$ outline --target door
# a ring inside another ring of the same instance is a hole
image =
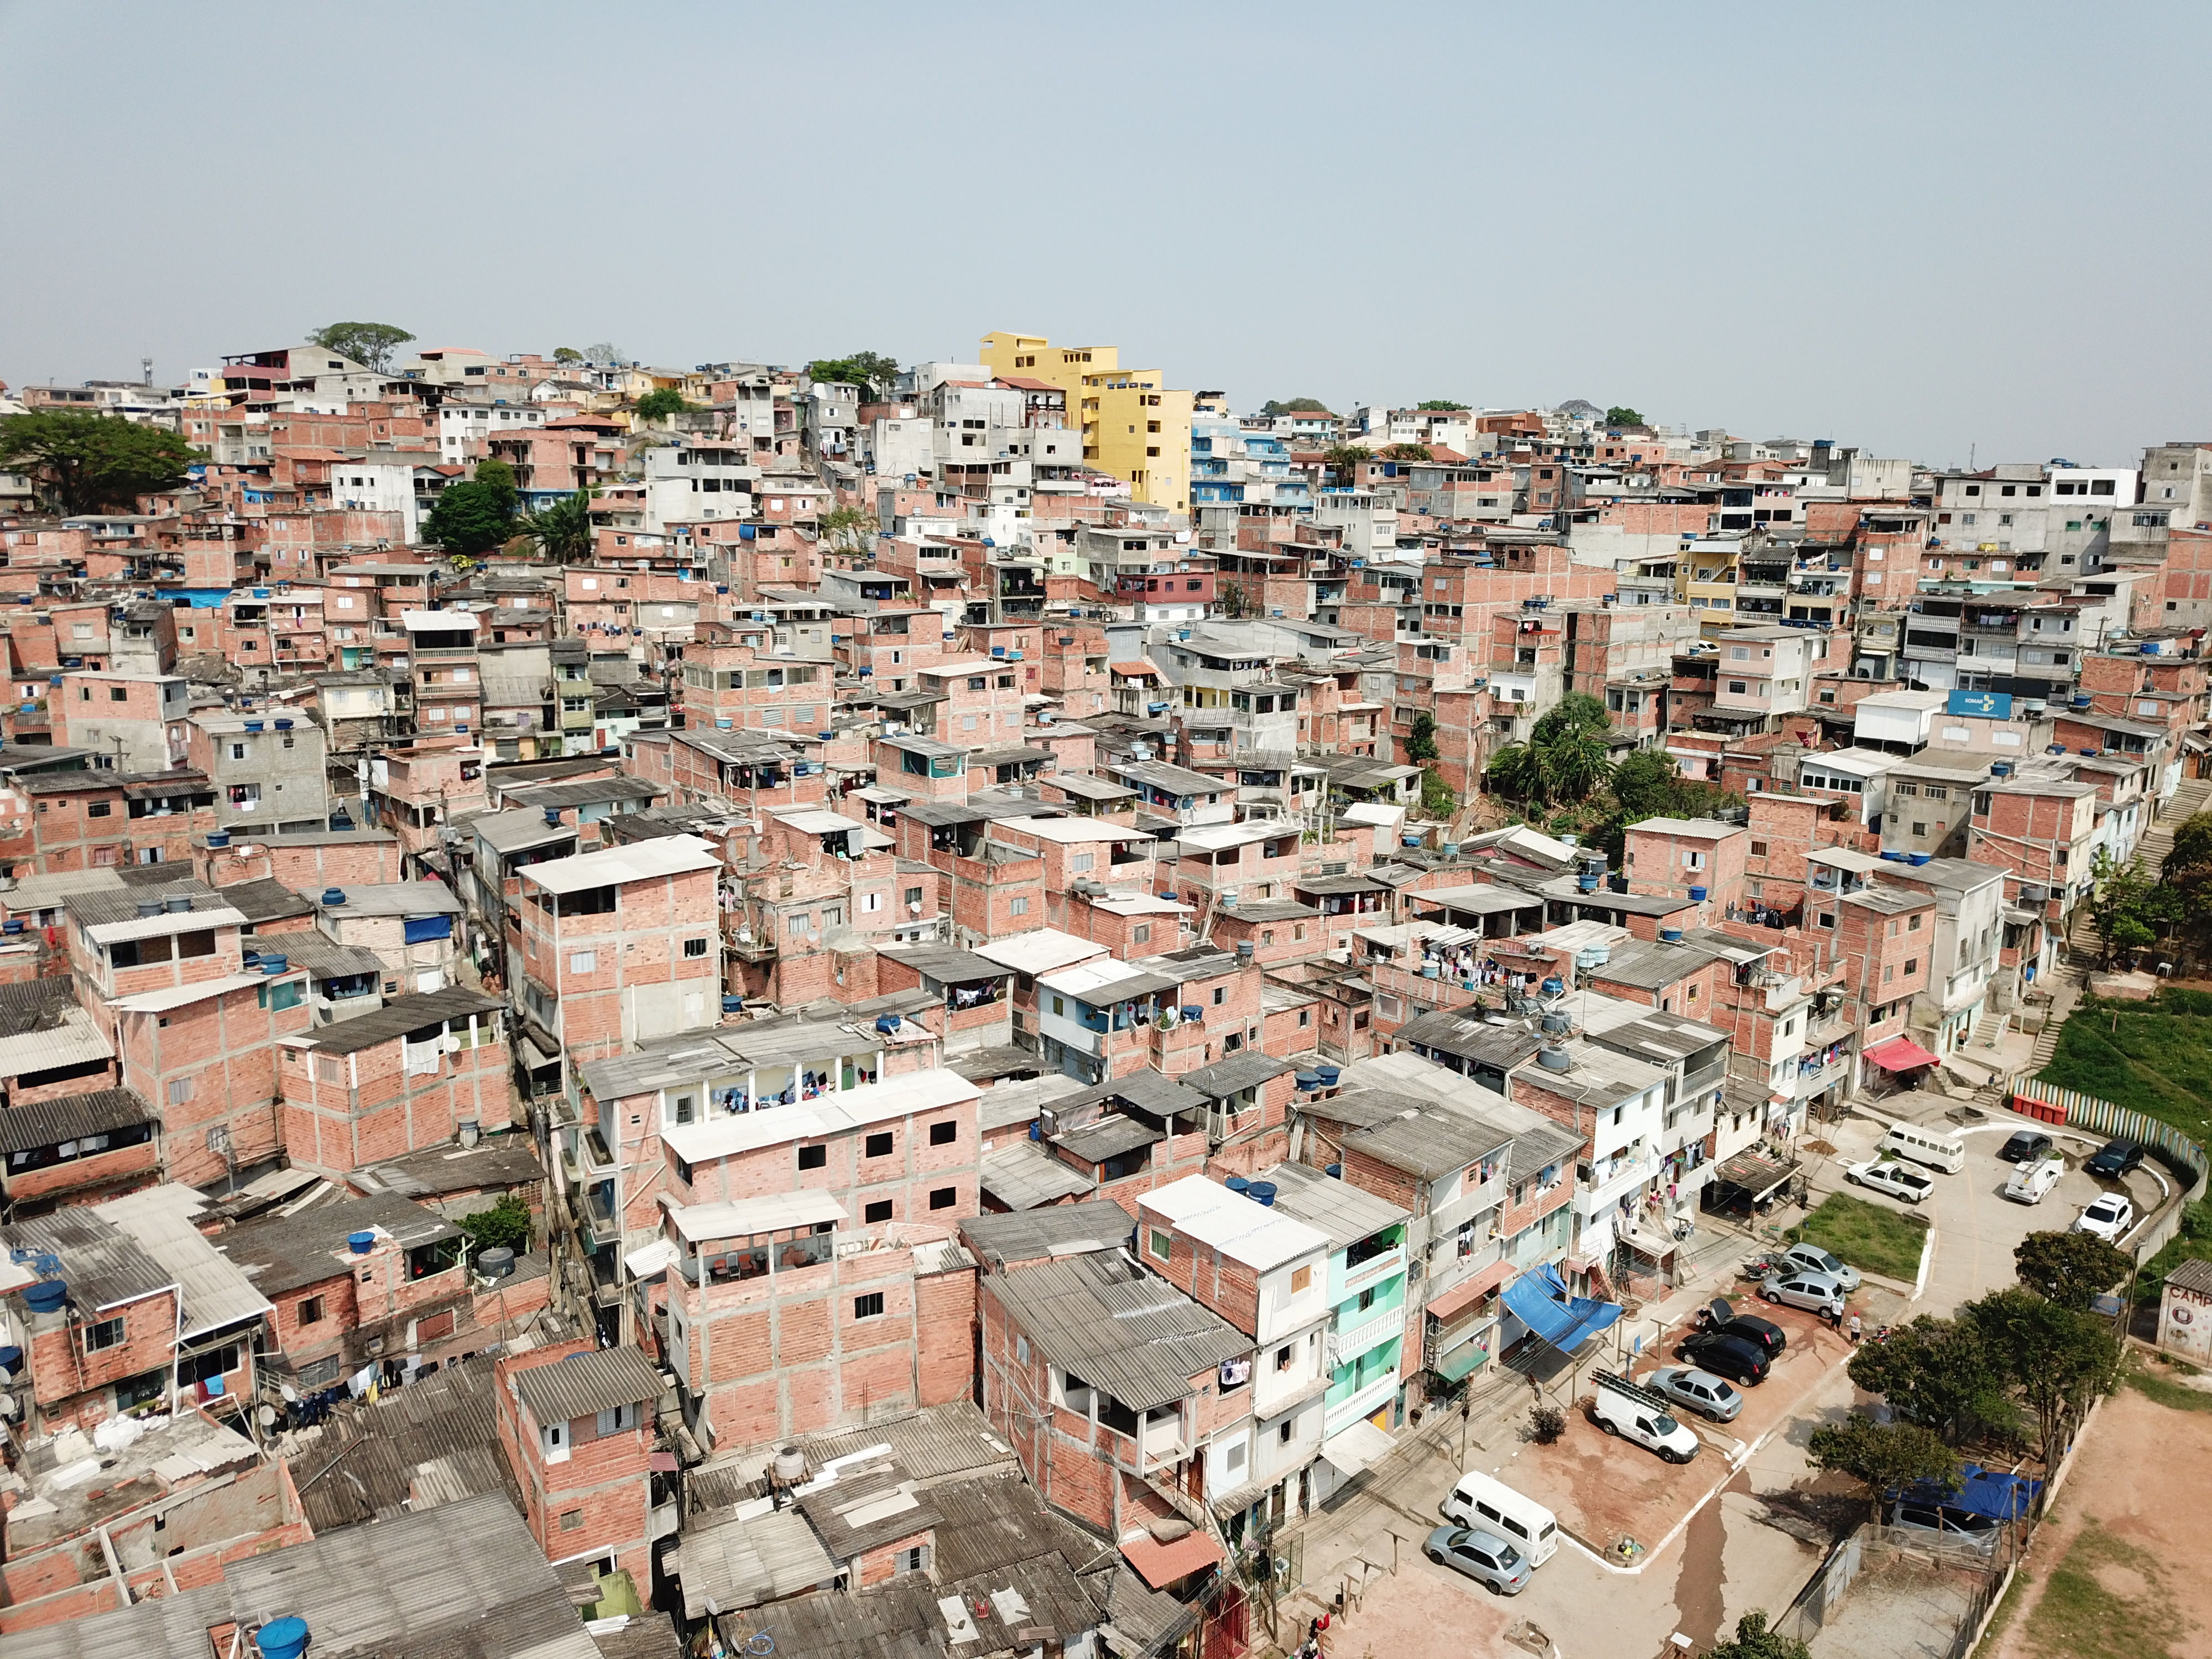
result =
[[[418,971],[416,975],[416,990],[419,993],[433,993],[444,988],[444,974],[439,968]]]

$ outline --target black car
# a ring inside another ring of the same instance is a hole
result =
[[[2124,1139],[2114,1139],[2088,1159],[2085,1166],[2091,1174],[2105,1179],[2118,1180],[2140,1167],[2145,1151],[2140,1144]]]
[[[1733,1336],[1753,1344],[1771,1358],[1778,1358],[1787,1347],[1787,1334],[1781,1327],[1765,1318],[1752,1315],[1737,1313],[1727,1322],[1717,1327],[1721,1334]]]
[[[2039,1161],[2051,1155],[2053,1142],[2048,1134],[2022,1130],[2013,1133],[1997,1154],[2002,1160],[2015,1164]]]
[[[1676,1350],[1678,1357],[1746,1387],[1756,1386],[1765,1380],[1771,1366],[1767,1352],[1750,1339],[1724,1331],[1694,1333],[1681,1342]]]

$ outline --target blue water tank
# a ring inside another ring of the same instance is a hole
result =
[[[1322,1087],[1334,1087],[1338,1085],[1341,1073],[1340,1066],[1325,1064],[1314,1067]]]
[[[1702,902],[1707,898],[1708,889],[1703,886],[1692,886],[1688,889],[1690,897],[1692,902]]]
[[[1231,1193],[1241,1195],[1246,1193],[1250,1183],[1248,1177],[1233,1175],[1225,1178],[1224,1184]]]
[[[895,1035],[899,1028],[900,1016],[886,1014],[878,1016],[874,1022],[874,1029],[878,1035]]]
[[[32,1312],[40,1314],[58,1312],[67,1301],[67,1287],[64,1281],[58,1279],[40,1279],[25,1286],[22,1292],[26,1305]]]
[[[343,890],[335,887],[324,889],[321,897],[321,902],[326,907],[340,907],[346,903],[346,895]]]
[[[1302,1091],[1315,1091],[1320,1087],[1320,1079],[1317,1073],[1311,1071],[1299,1071],[1296,1076],[1296,1087]]]
[[[1278,1191],[1275,1182],[1255,1181],[1249,1183],[1245,1194],[1262,1206],[1273,1207]]]
[[[364,1255],[370,1253],[374,1245],[376,1235],[373,1230],[362,1230],[349,1233],[348,1243],[353,1255]]]
[[[728,1013],[741,1012],[744,1006],[744,998],[739,995],[724,995],[721,1000],[722,1012]]]
[[[1342,1164],[1335,1163],[1325,1166],[1324,1173],[1331,1178],[1342,1179]]]
[[[255,1642],[263,1659],[301,1659],[310,1640],[310,1630],[305,1620],[296,1616],[287,1616],[264,1625],[255,1635]]]

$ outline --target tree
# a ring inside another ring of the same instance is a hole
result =
[[[2029,1234],[2014,1250],[2019,1282],[2051,1303],[2086,1312],[2093,1297],[2114,1288],[2128,1277],[2135,1265],[2131,1255],[2093,1234],[2074,1231],[2039,1231]]]
[[[503,544],[514,532],[512,493],[477,480],[452,483],[440,495],[422,527],[425,539],[451,554],[473,556]]]
[[[1911,1422],[1877,1423],[1873,1418],[1855,1412],[1842,1425],[1823,1425],[1813,1430],[1808,1442],[1808,1462],[1815,1468],[1846,1474],[1867,1486],[1871,1519],[1879,1521],[1885,1496],[1896,1489],[1924,1482],[1954,1490],[1960,1474],[1959,1458],[1933,1431]]]
[[[1284,401],[1269,400],[1262,405],[1261,413],[1271,417],[1285,414],[1304,412],[1328,412],[1328,405],[1321,400],[1309,397],[1300,397]]]
[[[1641,426],[1644,419],[1638,411],[1626,406],[1613,406],[1607,410],[1605,419],[1607,426]]]
[[[1420,764],[1437,758],[1438,750],[1435,738],[1437,727],[1433,715],[1425,709],[1413,714],[1406,745],[1407,757],[1409,763]]]
[[[580,490],[554,502],[523,520],[521,529],[546,558],[561,564],[585,560],[592,550],[594,530],[588,503],[598,495],[597,490]]]
[[[1512,744],[1497,752],[1485,768],[1485,778],[1493,791],[1522,801],[1541,803],[1547,799],[1545,771],[1538,751],[1529,744]]]
[[[186,440],[174,432],[83,410],[41,410],[0,418],[0,469],[27,473],[44,496],[65,514],[87,514],[108,509],[135,511],[140,495],[173,489],[185,482],[187,465],[200,456]]]
[[[1982,1428],[2010,1428],[2016,1416],[2007,1393],[2008,1379],[2001,1357],[1992,1352],[1974,1324],[1924,1315],[1892,1331],[1886,1342],[1864,1345],[1853,1354],[1848,1368],[1850,1377],[1860,1389],[1882,1396],[1898,1419],[1931,1431],[1948,1444],[1957,1445]]]
[[[890,387],[902,371],[896,359],[872,351],[860,351],[839,358],[817,360],[806,365],[807,376],[816,382],[853,384],[866,392]]]
[[[641,420],[654,422],[664,422],[673,419],[676,416],[693,411],[695,408],[677,389],[663,387],[647,392],[637,399],[635,405],[635,412]]]
[[[1545,778],[1547,799],[1554,801],[1577,801],[1586,799],[1610,780],[1613,769],[1608,744],[1601,732],[1577,726],[1538,748]]]
[[[588,362],[609,366],[625,366],[629,360],[623,349],[611,342],[600,342],[583,349],[584,358]]]
[[[504,515],[512,518],[517,511],[518,487],[516,477],[511,465],[503,460],[489,459],[477,464],[473,481],[494,491]]]
[[[307,337],[310,343],[350,358],[380,374],[391,368],[391,356],[398,345],[414,341],[417,337],[395,325],[378,323],[338,322],[312,331]]]
[[[1372,452],[1361,446],[1340,443],[1332,446],[1323,452],[1322,459],[1325,466],[1341,481],[1348,481],[1354,468],[1361,463],[1373,459]]]
[[[1635,750],[1623,758],[1616,769],[1612,781],[1615,800],[1630,823],[1648,817],[1672,815],[1679,798],[1678,792],[1683,781],[1673,757],[1660,750]]]
[[[879,528],[877,515],[864,507],[850,505],[836,507],[823,515],[818,523],[819,536],[836,551],[849,553],[867,553],[872,551]]]
[[[1250,592],[1243,583],[1232,578],[1218,583],[1218,592],[1223,616],[1236,619],[1251,614],[1255,608]]]
[[[1382,459],[1395,461],[1426,461],[1433,459],[1427,446],[1415,443],[1398,443],[1386,447],[1382,452]]]
[[[1424,768],[1421,780],[1420,810],[1424,817],[1436,820],[1449,820],[1457,807],[1457,795],[1433,768]]]
[[[1419,411],[1432,411],[1467,412],[1468,405],[1456,400],[1446,399],[1427,399],[1415,405]]]
[[[1964,1306],[1961,1316],[1974,1325],[2000,1362],[2025,1407],[2035,1419],[2040,1455],[2046,1469],[2054,1468],[2074,1430],[2095,1400],[2116,1387],[2122,1352],[2106,1322],[2016,1287],[1993,1293]]]
[[[580,364],[586,361],[583,354],[570,347],[556,347],[551,356],[555,362],[563,364]]]
[[[1532,730],[1532,741],[1540,748],[1573,732],[1583,731],[1602,732],[1610,728],[1610,715],[1601,700],[1587,693],[1568,692],[1536,721]]]
[[[1753,1609],[1738,1620],[1735,1635],[1705,1650],[1705,1659],[1811,1659],[1811,1650],[1805,1642],[1772,1630],[1765,1612]]]
[[[2175,827],[2172,845],[2161,869],[2161,886],[2169,895],[2190,952],[2198,962],[2212,956],[2212,811],[2195,813]]]
[[[491,1207],[463,1216],[458,1224],[477,1250],[504,1247],[520,1252],[529,1249],[533,1234],[531,1212],[526,1201],[514,1193],[504,1194]]]

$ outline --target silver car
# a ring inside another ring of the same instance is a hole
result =
[[[1844,1293],[1838,1280],[1829,1275],[1807,1269],[1796,1268],[1768,1274],[1759,1292],[1765,1300],[1825,1314],[1844,1298]]]
[[[1670,1366],[1660,1368],[1644,1381],[1643,1387],[1720,1424],[1733,1421],[1742,1410],[1743,1396],[1726,1380],[1711,1372],[1692,1367]]]
[[[1440,1526],[1431,1534],[1423,1548],[1431,1561],[1450,1567],[1483,1583],[1495,1594],[1515,1595],[1526,1587],[1532,1572],[1527,1556],[1510,1542],[1486,1531]]]
[[[1861,1276],[1857,1271],[1823,1248],[1807,1243],[1792,1244],[1784,1253],[1782,1259],[1785,1273],[1802,1269],[1820,1273],[1835,1280],[1848,1295],[1860,1288]]]

